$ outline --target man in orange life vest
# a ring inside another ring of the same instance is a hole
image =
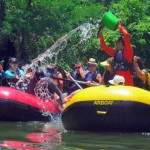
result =
[[[133,86],[133,79],[131,73],[131,69],[133,58],[133,50],[130,42],[130,38],[128,33],[125,28],[121,25],[122,23],[120,19],[118,21],[118,27],[123,36],[120,37],[116,43],[116,50],[112,49],[111,47],[107,46],[104,40],[102,32],[102,23],[99,24],[99,29],[98,34],[100,41],[101,46],[104,51],[109,55],[112,57],[114,57],[114,63],[115,75],[119,75],[124,77],[125,79],[125,85],[132,86]]]

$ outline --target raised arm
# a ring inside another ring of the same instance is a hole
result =
[[[102,30],[102,24],[99,24],[99,28],[98,35],[100,40],[100,44],[102,48],[109,56],[114,57],[115,53],[115,49],[114,51],[111,47],[107,46],[104,40],[102,32],[103,28]]]
[[[132,62],[133,58],[133,51],[132,46],[130,42],[130,37],[126,29],[124,29],[126,28],[122,26],[120,22],[118,26],[118,27],[121,33],[123,34],[124,38],[125,47],[124,50],[125,48],[124,53],[124,57],[130,62]]]

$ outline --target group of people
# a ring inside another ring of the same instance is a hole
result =
[[[57,93],[62,100],[63,98],[62,93],[66,92],[67,88],[67,95],[74,93],[79,90],[93,85],[120,85],[135,86],[149,90],[148,80],[147,82],[148,73],[140,57],[133,55],[133,50],[132,46],[130,42],[130,38],[129,34],[126,29],[122,25],[121,19],[118,22],[118,28],[122,35],[116,42],[116,50],[106,45],[103,35],[103,26],[101,22],[99,25],[99,29],[98,33],[100,41],[100,45],[103,50],[109,55],[108,59],[100,63],[102,65],[106,67],[106,69],[102,74],[97,68],[97,64],[95,59],[91,58],[84,64],[79,61],[74,64],[74,71],[71,73],[65,71],[65,78],[62,74],[58,69],[57,65],[53,65],[47,66],[47,72],[34,72],[30,67],[26,73],[18,67],[18,60],[15,58],[9,58],[9,69],[4,72],[2,66],[0,66],[0,77],[1,79],[5,77],[9,79],[14,78],[18,79],[22,76],[25,76],[30,79],[30,81],[26,92],[36,95],[34,89],[37,83],[41,77],[47,77],[50,83],[49,88],[53,93]]]
[[[9,68],[5,71],[4,72],[2,65],[0,69],[1,85],[4,86],[8,86],[14,88],[16,88],[15,84],[16,85],[20,81],[18,80],[28,79],[28,83],[25,88],[22,88],[22,84],[19,88],[16,89],[22,90],[21,91],[29,93],[37,96],[36,93],[35,89],[38,82],[39,81],[44,77],[48,77],[45,79],[47,84],[48,84],[47,87],[49,91],[49,93],[53,94],[58,96],[62,103],[64,101],[64,97],[63,97],[61,89],[61,84],[60,86],[56,83],[50,78],[45,74],[44,75],[44,71],[40,70],[34,70],[33,68],[29,68],[28,67],[27,72],[23,72],[25,71],[19,68],[19,63],[17,59],[13,57],[9,59]],[[27,81],[23,81],[19,83],[24,84],[26,83],[21,83]],[[53,72],[54,74],[57,72]]]
[[[126,27],[122,26],[122,22],[119,18],[118,23],[118,28],[121,34],[121,35],[117,41],[116,44],[116,49],[112,49],[111,47],[107,46],[104,40],[103,33],[103,26],[101,22],[100,21],[99,26],[98,35],[100,40],[100,44],[102,48],[108,55],[114,59],[113,68],[113,77],[115,77],[115,75],[120,76],[122,76],[124,79],[124,85],[133,86],[135,86],[149,90],[149,86],[147,82],[148,72],[145,67],[140,57],[134,56],[132,46],[130,42],[130,38],[129,34],[125,28]]]
[[[133,49],[130,41],[130,37],[129,34],[123,25],[120,19],[118,21],[118,28],[121,34],[119,38],[116,43],[116,49],[113,49],[109,46],[107,46],[104,40],[103,33],[103,26],[101,22],[99,25],[99,29],[98,33],[100,41],[100,45],[103,50],[109,55],[109,57],[106,61],[99,63],[102,65],[106,66],[106,70],[102,75],[96,68],[97,63],[94,58],[90,58],[88,62],[86,63],[88,66],[88,70],[84,69],[84,66],[82,62],[79,62],[75,63],[75,70],[72,74],[73,79],[86,82],[86,84],[82,85],[82,89],[88,86],[92,83],[98,83],[101,85],[108,85],[112,84],[117,85],[121,85],[134,86],[148,90],[150,89],[150,85],[148,83],[148,71],[147,71],[141,58],[133,54]],[[77,90],[77,88],[81,88],[74,83],[70,82],[68,85],[71,92]],[[70,79],[70,73],[67,73],[67,79]]]

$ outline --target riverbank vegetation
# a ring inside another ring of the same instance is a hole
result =
[[[14,56],[18,58],[22,65],[29,63],[33,59],[50,47],[58,39],[77,27],[85,23],[89,22],[96,25],[101,18],[102,18],[103,14],[109,10],[119,18],[121,18],[124,26],[125,26],[130,34],[130,36],[134,51],[134,54],[142,57],[144,61],[147,68],[149,68],[150,64],[150,58],[149,60],[150,52],[150,0],[112,0],[110,1],[100,0],[56,0],[2,0],[0,2],[0,61],[4,60],[4,67],[7,67],[7,62],[9,57]],[[91,57],[93,57],[99,62],[104,60],[109,57],[101,50],[97,36],[97,32],[95,29],[93,36],[88,43],[74,47],[72,45],[68,45],[72,48],[68,56],[65,49],[58,54],[58,63],[61,65],[71,66],[75,61],[80,60],[84,62],[88,60]],[[106,42],[115,48],[115,42],[118,37],[118,31],[112,31],[106,28],[104,34]],[[73,38],[74,42],[72,43],[77,43],[78,38]]]

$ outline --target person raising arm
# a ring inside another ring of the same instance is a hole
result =
[[[118,28],[122,34],[124,36],[122,36],[117,40],[116,45],[116,50],[106,45],[106,44],[103,37],[102,30],[102,23],[100,23],[99,27],[99,31],[98,33],[100,41],[100,44],[102,48],[109,56],[114,57],[114,75],[119,75],[124,77],[125,79],[125,85],[133,86],[133,80],[131,72],[131,68],[133,59],[133,50],[130,42],[130,38],[128,33],[126,29],[122,25],[122,23],[120,19],[118,21]]]

